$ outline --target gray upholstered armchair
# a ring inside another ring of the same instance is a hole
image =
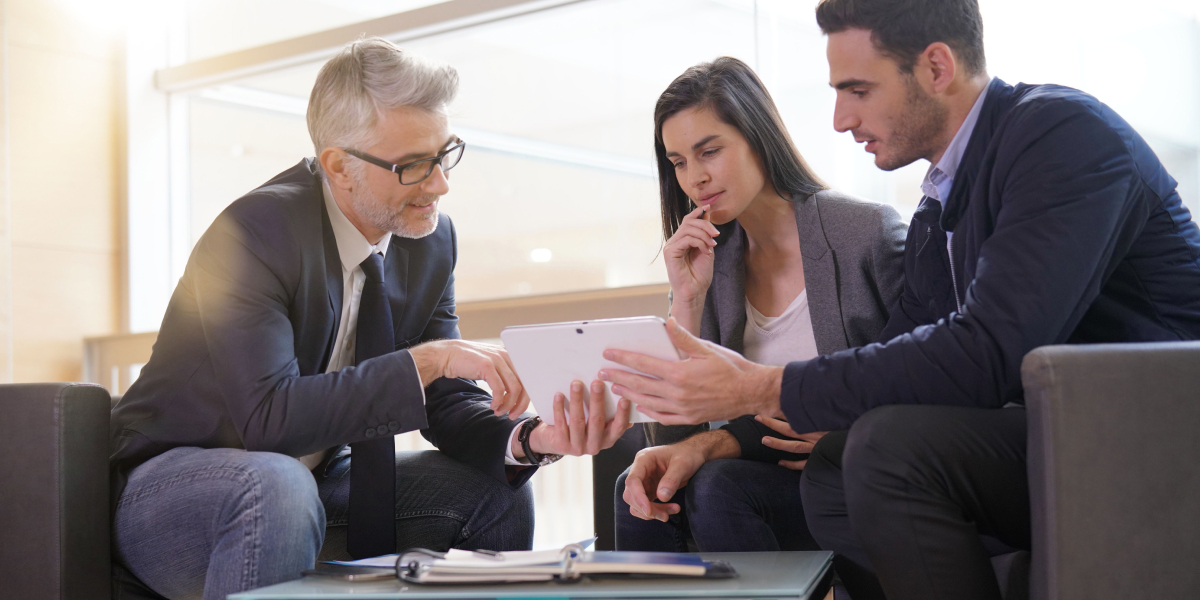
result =
[[[1075,600],[1113,598],[1200,598],[1200,473],[1200,342],[1042,347],[1025,356],[1022,372],[1029,420],[1028,461],[1033,524],[1030,596],[1035,600]]]
[[[992,559],[1006,599],[1055,600],[1122,598],[1200,598],[1200,505],[1200,342],[1054,346],[1040,348],[1025,356],[1023,378],[1029,420],[1028,461],[1033,519],[1032,555],[1022,552],[1000,555]],[[611,548],[613,524],[613,484],[644,442],[637,429],[631,429],[622,443],[600,454],[594,462],[594,501],[598,546]]]

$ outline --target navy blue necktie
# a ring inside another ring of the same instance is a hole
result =
[[[354,559],[396,553],[395,522],[395,457],[394,438],[385,426],[370,440],[350,444],[351,458],[347,550]],[[355,363],[359,364],[368,359],[384,355],[395,350],[392,318],[383,280],[383,256],[373,252],[360,266],[366,277],[360,300],[357,324]]]

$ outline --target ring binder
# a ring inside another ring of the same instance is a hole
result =
[[[401,554],[395,560],[395,571],[398,578],[408,583],[425,584],[449,584],[553,581],[566,583],[580,581],[585,575],[610,577],[631,576],[663,576],[725,578],[737,577],[728,563],[703,561],[699,556],[672,553],[626,552],[587,552],[581,544],[570,544],[556,551],[483,553],[455,550],[443,553],[422,549],[414,549]]]

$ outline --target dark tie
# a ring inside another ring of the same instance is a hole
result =
[[[372,439],[351,444],[351,480],[349,502],[347,550],[355,559],[395,553],[395,456],[394,439],[386,427]],[[383,256],[373,252],[360,266],[366,277],[360,300],[357,324],[355,363],[360,364],[366,360],[392,352],[395,347],[391,312],[383,282]]]

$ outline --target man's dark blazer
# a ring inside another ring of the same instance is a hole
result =
[[[1046,344],[1155,341],[1200,339],[1200,230],[1182,203],[1174,181],[1142,138],[1115,112],[1084,92],[1056,85],[1008,85],[996,78],[988,87],[980,115],[959,166],[944,211],[938,201],[926,197],[914,215],[906,241],[904,288],[878,343],[786,366],[780,403],[795,431],[845,430],[860,415],[882,404],[931,404],[998,408],[1009,402],[1023,403],[1020,368],[1025,353]],[[951,250],[947,250],[947,231],[953,232]]]
[[[150,361],[112,413],[110,460],[114,477],[113,499],[118,498],[129,469],[174,447],[231,448],[274,452],[299,457],[344,444],[420,429],[425,437],[447,455],[507,482],[504,455],[514,421],[491,414],[488,395],[468,380],[441,378],[426,388],[423,406],[419,376],[406,348],[427,340],[459,338],[453,288],[456,249],[455,231],[449,218],[441,214],[435,233],[417,240],[392,236],[385,262],[385,284],[392,311],[397,351],[326,374],[343,308],[342,268],[314,160],[306,159],[228,206],[198,241],[169,303]],[[511,483],[520,486],[534,469],[523,469]]]

